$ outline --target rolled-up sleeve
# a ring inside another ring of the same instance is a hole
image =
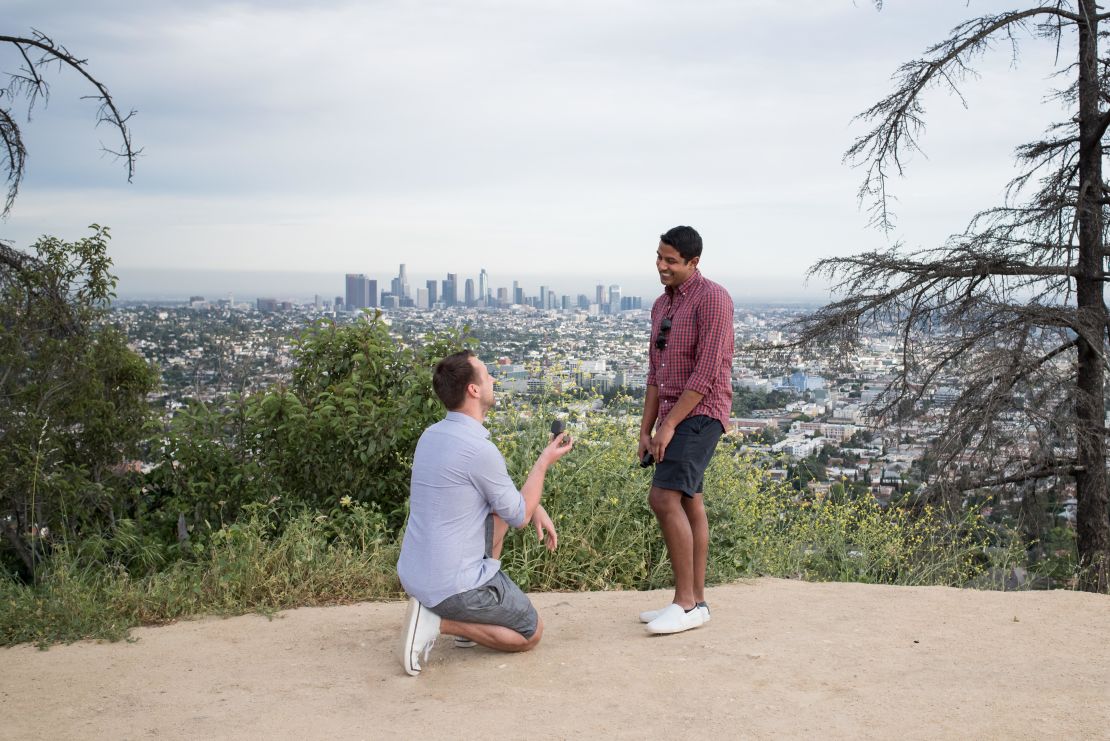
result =
[[[517,488],[508,474],[503,457],[493,444],[487,441],[480,449],[473,460],[470,475],[471,482],[487,501],[492,511],[514,528],[521,527],[525,522],[525,504],[523,496]]]
[[[693,371],[683,387],[706,396],[722,378],[722,365],[730,368],[734,345],[733,322],[733,306],[731,298],[726,292],[714,290],[709,293],[704,304],[699,309],[697,320],[698,334],[697,346]]]

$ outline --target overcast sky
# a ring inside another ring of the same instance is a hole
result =
[[[125,109],[136,109],[132,137],[143,152],[131,185],[122,164],[99,151],[117,145],[107,127],[94,128],[95,108],[75,74],[54,74],[52,99],[23,128],[29,155],[22,192],[0,234],[24,248],[42,233],[77,239],[93,221],[113,228],[112,254],[128,294],[148,271],[257,270],[336,275],[336,293],[347,271],[390,276],[403,261],[412,275],[489,272],[494,287],[541,275],[563,292],[584,292],[597,281],[655,292],[653,260],[659,233],[676,224],[693,224],[706,240],[702,269],[742,298],[794,298],[802,293],[804,272],[815,260],[889,245],[932,246],[963,227],[975,211],[997,204],[1013,171],[1013,146],[1036,136],[1060,113],[1043,99],[1052,87],[1053,47],[1029,38],[1015,67],[1005,44],[982,61],[982,76],[965,86],[969,108],[939,89],[927,96],[926,158],[912,157],[906,179],[895,184],[899,229],[890,236],[869,228],[855,197],[862,173],[841,163],[842,154],[866,126],[852,118],[891,90],[891,74],[965,18],[1015,7],[992,0],[888,0],[880,13],[868,0],[412,0],[217,2],[213,1],[1,0],[4,34],[46,33],[81,57]],[[1,49],[2,70],[12,71],[20,62],[11,49]]]

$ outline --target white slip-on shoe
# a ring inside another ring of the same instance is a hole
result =
[[[440,629],[440,618],[421,604],[417,599],[410,597],[403,626],[400,656],[402,665],[407,674],[415,677],[422,670],[421,661],[427,662],[428,656]]]
[[[642,623],[650,623],[664,612],[667,608],[660,608],[660,609],[641,612],[639,618]],[[707,602],[697,602],[697,607],[702,616],[702,623],[708,623],[711,618],[710,611]]]
[[[659,616],[645,626],[648,632],[654,634],[668,634],[681,632],[702,626],[703,622],[701,610],[696,606],[688,612],[675,603],[666,608]]]

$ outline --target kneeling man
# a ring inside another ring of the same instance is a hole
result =
[[[540,504],[546,470],[572,448],[572,440],[564,433],[555,437],[541,453],[519,491],[507,473],[504,459],[492,442],[483,423],[487,412],[494,404],[493,380],[483,363],[467,350],[445,357],[434,370],[433,388],[448,410],[447,416],[424,431],[415,450],[410,487],[410,510],[397,568],[400,580],[410,598],[403,631],[401,660],[407,674],[418,675],[439,633],[453,634],[458,645],[478,644],[502,651],[527,651],[539,643],[543,624],[527,596],[500,569],[501,546],[508,526],[521,527],[531,521],[549,549],[554,549],[558,539],[550,519]]]

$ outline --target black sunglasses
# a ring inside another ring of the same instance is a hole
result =
[[[655,341],[655,345],[658,350],[661,351],[665,350],[667,343],[667,334],[671,328],[672,324],[670,317],[665,317],[662,321],[660,325],[659,333]]]

